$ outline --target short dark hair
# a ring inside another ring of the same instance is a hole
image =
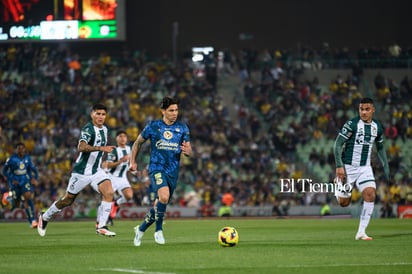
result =
[[[360,100],[360,104],[372,104],[372,105],[374,104],[373,99],[366,97],[364,98],[363,98]]]
[[[161,103],[160,106],[161,109],[167,109],[170,105],[177,104],[177,105],[179,104],[179,100],[175,98],[166,96],[166,97],[163,98]]]
[[[25,144],[22,142],[18,142],[17,144],[16,142],[15,148],[19,148],[17,147],[21,146],[25,147]]]
[[[107,113],[107,108],[104,104],[100,103],[97,103],[93,105],[92,109],[93,111],[100,110],[105,110]]]
[[[125,134],[127,137],[127,135],[126,131],[123,130],[119,130],[118,132],[117,130],[116,137],[122,134]]]

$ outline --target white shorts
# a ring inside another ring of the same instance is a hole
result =
[[[111,178],[113,190],[116,192],[116,191],[120,192],[124,189],[130,187],[132,187],[131,186],[127,178],[128,177],[119,177],[111,175],[110,178]]]
[[[67,192],[71,194],[77,194],[81,191],[87,186],[90,185],[96,192],[100,193],[98,189],[98,185],[104,181],[106,180],[110,180],[110,176],[104,171],[102,170],[98,170],[95,174],[91,175],[85,175],[76,173],[72,173],[67,188]]]
[[[370,187],[377,189],[376,188],[375,178],[373,172],[373,171],[371,166],[359,166],[345,165],[346,179],[346,183],[347,183],[351,185],[353,190],[355,182],[358,189],[361,194],[365,188]]]

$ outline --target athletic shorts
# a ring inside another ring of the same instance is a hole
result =
[[[112,185],[114,192],[118,191],[119,192],[126,188],[130,188],[131,186],[127,178],[128,177],[119,177],[111,175],[111,179]]]
[[[151,182],[151,186],[152,190],[156,193],[156,199],[158,190],[162,187],[169,187],[170,196],[170,200],[172,196],[177,184],[177,178],[175,177],[170,176],[167,174],[163,172],[159,171],[157,171],[150,173],[149,176]]]
[[[363,192],[364,188],[371,187],[376,189],[375,177],[374,176],[373,171],[371,166],[359,166],[345,165],[346,179],[346,183],[350,184],[352,186],[352,190],[355,184],[356,186],[360,192]]]
[[[96,192],[100,193],[98,189],[98,185],[104,181],[106,180],[110,180],[110,176],[106,172],[102,170],[98,170],[95,174],[91,175],[85,175],[77,173],[72,173],[67,188],[67,192],[75,195],[82,191],[86,186],[90,185]]]

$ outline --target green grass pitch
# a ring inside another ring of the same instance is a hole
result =
[[[224,218],[220,219],[167,219],[164,226],[166,245],[162,246],[155,244],[153,237],[153,226],[145,234],[140,247],[133,247],[133,227],[139,222],[135,221],[116,219],[112,230],[118,233],[116,237],[108,238],[94,234],[94,220],[73,222],[57,221],[49,223],[47,234],[44,238],[38,236],[37,231],[29,228],[27,223],[0,223],[0,273],[10,274],[31,273],[47,274],[66,273],[74,274],[85,273],[91,274],[136,273],[148,274],[181,273],[295,273],[346,273],[374,273],[412,273],[412,219],[372,219],[367,233],[374,237],[374,241],[355,241],[354,237],[358,226],[358,219],[295,219]],[[220,228],[227,225],[236,227],[240,238],[238,246],[226,248],[220,247],[217,242],[217,234]]]

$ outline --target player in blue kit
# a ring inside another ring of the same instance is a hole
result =
[[[12,192],[13,200],[13,207],[18,207],[22,200],[26,212],[27,218],[32,228],[37,228],[37,222],[35,218],[35,211],[32,197],[33,195],[33,184],[37,185],[38,175],[38,171],[32,162],[31,157],[26,152],[26,146],[22,143],[18,143],[16,146],[16,153],[11,156],[6,162],[3,168],[3,174],[7,179],[10,192]]]
[[[148,227],[155,223],[156,226],[154,236],[155,242],[159,244],[165,244],[162,225],[167,206],[175,190],[179,173],[179,166],[181,153],[189,157],[192,153],[192,148],[190,142],[190,133],[187,125],[177,121],[179,108],[178,107],[179,103],[177,99],[169,97],[165,97],[162,101],[161,106],[162,119],[149,122],[133,144],[130,159],[130,168],[131,172],[137,172],[136,158],[140,150],[141,146],[146,140],[150,140],[151,144],[151,150],[149,168],[149,177],[151,182],[151,186],[155,191],[157,196],[152,208],[147,212],[146,216],[141,224],[135,228],[134,246],[141,246],[141,240]]]

